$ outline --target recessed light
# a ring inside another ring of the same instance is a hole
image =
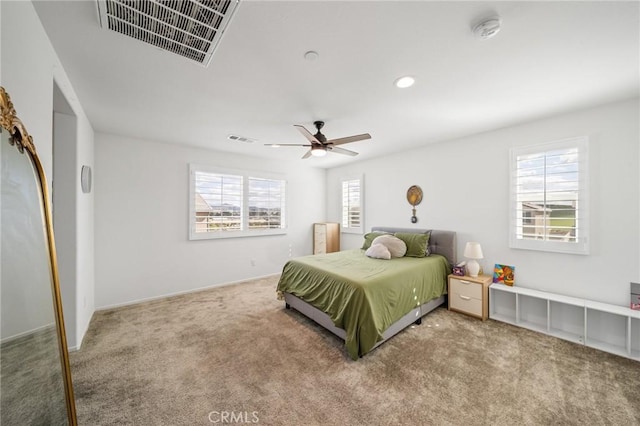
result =
[[[415,79],[413,77],[409,76],[405,76],[397,79],[396,79],[394,83],[396,87],[401,88],[406,88],[410,87],[415,83]]]

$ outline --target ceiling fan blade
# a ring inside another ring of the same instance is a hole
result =
[[[310,149],[303,157],[302,155],[302,159],[304,159],[309,158],[312,154],[312,150]]]
[[[321,142],[303,126],[299,125],[294,125],[307,140],[313,144],[321,144]]]
[[[327,144],[339,145],[363,140],[371,139],[371,135],[367,133],[363,134],[346,137],[329,140],[328,139]]]
[[[298,146],[309,147],[312,145],[308,144],[264,144],[264,146],[278,147],[287,146]]]
[[[327,146],[327,149],[331,150],[331,151],[336,153],[343,154],[351,156],[355,156],[359,154],[358,153],[354,151],[348,150],[346,149],[333,146]]]

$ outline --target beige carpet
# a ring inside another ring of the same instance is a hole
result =
[[[640,425],[640,363],[491,320],[484,322],[439,308],[425,317],[422,325],[409,328],[358,361],[350,360],[341,341],[294,311],[287,311],[275,297],[277,277],[273,277],[98,313],[94,316],[81,350],[70,355],[80,425],[194,425],[248,423],[271,425],[375,425],[382,424],[443,425],[584,425]]]

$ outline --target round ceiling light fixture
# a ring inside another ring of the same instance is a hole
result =
[[[311,149],[311,154],[316,157],[323,157],[327,155],[327,153],[326,148],[313,145]]]
[[[399,88],[406,88],[410,87],[415,83],[415,79],[413,77],[409,76],[404,76],[395,80],[394,85]]]
[[[501,27],[501,17],[496,16],[485,19],[482,20],[473,27],[472,31],[475,36],[483,40],[489,39],[493,37],[500,31]]]

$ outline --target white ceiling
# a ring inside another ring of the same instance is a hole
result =
[[[361,153],[355,158],[335,154],[305,160],[310,166],[330,167],[435,142],[439,142],[589,106],[638,96],[640,88],[640,25],[639,2],[562,2],[292,1],[242,1],[208,68],[100,27],[96,1],[34,1],[36,9],[95,131],[264,157],[297,160],[305,153],[305,147],[268,148],[263,143],[305,143],[292,124],[301,124],[312,131],[314,119],[327,122],[322,132],[330,139],[369,131],[373,139],[344,146]],[[489,41],[474,38],[470,30],[473,20],[494,14],[502,16],[502,31]],[[397,89],[392,81],[406,74],[416,77],[416,84],[408,89]],[[230,133],[258,140],[251,144],[226,140]],[[312,49],[320,54],[315,62],[306,61],[302,55]]]

